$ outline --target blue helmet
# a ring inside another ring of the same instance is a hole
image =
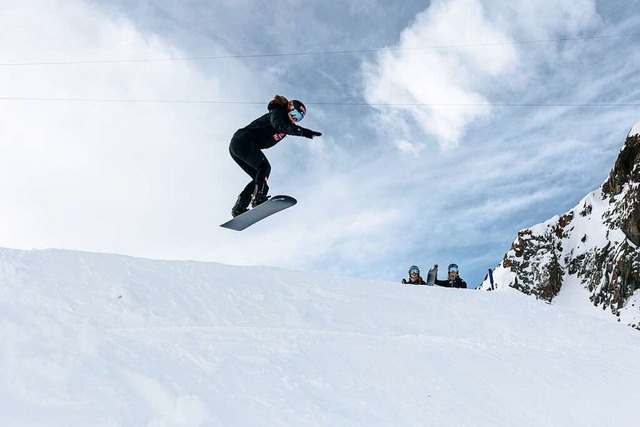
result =
[[[409,270],[409,275],[414,274],[420,275],[420,271],[418,267],[414,265],[412,265]]]
[[[454,263],[453,263],[448,266],[448,271],[450,272],[454,272],[458,273],[459,271],[458,265]]]

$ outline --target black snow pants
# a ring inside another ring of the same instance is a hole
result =
[[[263,152],[255,143],[251,132],[244,129],[239,129],[233,136],[230,143],[229,150],[232,158],[252,179],[240,194],[243,199],[249,199],[258,184],[258,191],[266,193],[268,189],[267,181],[270,174],[271,168],[270,164]]]

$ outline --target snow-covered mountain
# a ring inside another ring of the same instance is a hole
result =
[[[331,277],[264,267],[239,267],[200,262],[147,260],[122,256],[54,250],[28,251],[0,249],[0,425],[4,427],[55,426],[298,426],[536,426],[637,426],[640,419],[636,393],[640,386],[640,334],[630,328],[527,297],[518,292],[482,292]]]
[[[509,251],[493,272],[495,289],[513,288],[549,302],[578,306],[586,310],[598,311],[640,330],[640,122],[631,130],[613,168],[604,184],[581,200],[576,207],[565,214],[519,232]],[[488,276],[479,289],[491,289],[490,280]]]

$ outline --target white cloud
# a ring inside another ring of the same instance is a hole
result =
[[[236,118],[239,108],[231,107],[173,104],[0,101],[0,115],[3,119],[0,135],[0,197],[5,203],[0,212],[0,231],[3,245],[15,247],[55,247],[122,252],[152,256],[176,256],[184,245],[202,245],[193,241],[200,231],[193,223],[210,224],[212,218],[226,218],[237,188],[247,181],[228,155],[228,140],[242,121]],[[30,66],[0,66],[0,97],[175,100],[196,99],[210,100],[247,99],[258,81],[231,60],[206,74],[191,63],[173,62]],[[0,22],[6,36],[0,39],[1,63],[159,58],[189,56],[159,36],[140,31],[124,17],[109,17],[88,3],[78,0],[33,0],[4,2]]]
[[[487,48],[482,50],[465,48],[421,49],[415,48],[477,43],[481,39],[483,43],[504,43],[511,39],[487,21],[481,4],[475,0],[455,0],[450,2],[436,2],[428,9],[417,16],[415,22],[402,33],[398,48],[407,50],[387,51],[379,55],[377,64],[366,66],[367,89],[366,96],[369,103],[412,103],[429,105],[391,110],[393,120],[403,122],[407,114],[424,131],[436,137],[443,147],[456,145],[469,123],[488,114],[491,110],[483,105],[489,101],[478,91],[477,83],[483,77],[490,78],[498,76],[515,63],[515,52],[512,46]],[[459,104],[458,106],[436,104]]]
[[[580,30],[594,22],[595,9],[591,0],[582,0],[579,5],[569,1],[550,2],[516,1],[510,3],[475,0],[433,1],[429,8],[418,15],[413,23],[403,31],[396,50],[385,51],[379,55],[375,63],[366,64],[364,68],[367,101],[372,104],[401,103],[428,105],[405,107],[378,107],[396,126],[386,127],[391,134],[395,134],[396,144],[406,149],[406,139],[412,137],[403,128],[403,123],[412,123],[422,131],[436,138],[442,148],[456,146],[471,124],[492,114],[492,93],[500,92],[499,88],[507,88],[509,79],[518,80],[520,72],[526,73],[528,68],[537,65],[524,63],[512,33],[522,37],[550,38],[557,33],[566,34]],[[413,133],[414,146],[423,144]],[[441,47],[437,49],[419,49],[419,47]]]

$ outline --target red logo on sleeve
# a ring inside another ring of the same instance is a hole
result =
[[[286,135],[285,133],[278,133],[273,135],[273,139],[277,142],[281,141]]]

